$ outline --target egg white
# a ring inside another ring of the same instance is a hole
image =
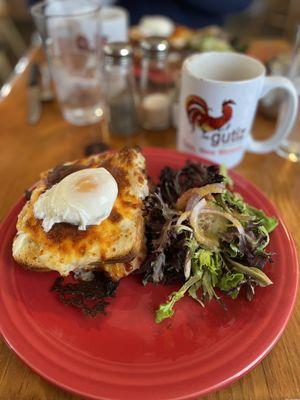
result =
[[[113,176],[104,168],[89,168],[72,173],[43,193],[38,199],[34,205],[34,214],[37,219],[43,220],[42,225],[45,232],[48,232],[54,224],[63,222],[78,226],[78,230],[86,230],[88,225],[98,225],[109,216],[118,195],[118,186]]]

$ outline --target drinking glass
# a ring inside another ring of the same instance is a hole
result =
[[[282,142],[280,144],[277,150],[277,154],[290,160],[294,162],[300,162],[300,106],[299,104],[297,118],[293,129],[287,138]],[[298,25],[296,39],[291,60],[288,76],[293,82],[297,92],[299,100],[300,102],[300,25]],[[286,110],[285,107],[286,104],[283,104],[281,111],[281,117],[283,118]]]
[[[31,11],[45,48],[57,96],[64,118],[69,122],[75,125],[86,125],[98,122],[103,115],[104,106],[102,90],[102,61],[100,31],[100,8],[99,1],[87,0],[47,0],[32,6]]]

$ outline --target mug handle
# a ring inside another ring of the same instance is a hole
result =
[[[265,96],[270,91],[274,89],[283,89],[287,94],[287,98],[284,102],[285,106],[284,108],[285,112],[281,114],[278,126],[271,138],[261,141],[255,140],[251,135],[248,145],[248,151],[261,154],[270,152],[276,149],[281,141],[286,138],[292,129],[295,122],[298,110],[298,95],[294,86],[290,80],[284,77],[265,77],[264,83],[259,98]]]

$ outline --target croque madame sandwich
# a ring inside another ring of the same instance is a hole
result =
[[[41,271],[53,270],[66,277],[71,272],[101,270],[115,281],[127,275],[139,267],[145,256],[144,222],[142,212],[142,201],[148,193],[148,185],[145,170],[145,159],[138,150],[125,148],[119,152],[109,153],[94,156],[58,166],[42,174],[39,182],[19,215],[17,225],[17,233],[13,243],[13,258],[26,268]]]

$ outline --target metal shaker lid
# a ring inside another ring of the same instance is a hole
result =
[[[169,44],[167,40],[165,38],[156,36],[153,36],[146,38],[141,41],[141,47],[144,52],[149,54],[149,55],[153,54],[154,55],[163,55],[167,53],[169,49]]]
[[[131,57],[133,52],[132,47],[129,43],[125,42],[112,42],[104,45],[104,52],[105,56],[113,57],[117,57],[121,58],[126,57]]]

